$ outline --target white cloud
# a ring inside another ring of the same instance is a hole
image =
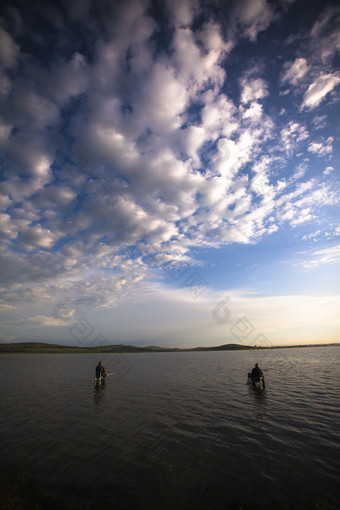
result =
[[[309,144],[308,149],[309,152],[317,154],[319,156],[324,156],[332,153],[333,151],[333,145],[334,137],[328,137],[326,141],[324,143],[318,142],[313,142]]]
[[[340,245],[336,245],[331,247],[318,250],[314,250],[309,256],[309,259],[306,259],[300,264],[304,267],[308,269],[312,269],[321,265],[330,264],[334,264],[340,262]]]
[[[340,11],[339,5],[331,5],[326,7],[326,9],[322,11],[319,17],[315,22],[310,32],[312,52],[318,56],[323,64],[329,64],[340,49],[340,37],[338,23],[338,19]]]
[[[284,220],[293,227],[315,219],[319,206],[336,203],[336,190],[315,181],[308,181],[299,186],[296,181],[306,177],[310,157],[332,154],[333,138],[314,140],[312,128],[307,132],[308,110],[305,125],[292,114],[282,129],[275,115],[269,116],[275,91],[265,65],[249,60],[229,70],[229,54],[232,48],[237,52],[237,38],[241,35],[256,44],[256,38],[275,18],[273,4],[260,0],[236,3],[230,32],[217,20],[200,23],[202,11],[198,2],[167,2],[170,21],[165,41],[158,39],[160,27],[148,12],[148,2],[130,2],[109,6],[105,20],[98,3],[99,33],[96,19],[89,19],[90,2],[60,8],[53,23],[53,12],[46,8],[42,15],[50,28],[57,27],[63,34],[47,66],[27,49],[21,54],[13,39],[7,62],[13,68],[0,77],[5,98],[0,127],[0,141],[4,162],[0,201],[4,211],[0,218],[4,241],[1,253],[4,283],[3,304],[11,308],[16,302],[45,303],[68,297],[68,308],[61,310],[57,319],[66,323],[80,309],[114,308],[119,304],[144,298],[145,281],[162,280],[157,266],[166,262],[201,263],[194,259],[193,250],[235,242],[250,244],[277,230]],[[335,84],[330,70],[313,83],[305,94],[304,105],[307,109],[318,105]],[[284,67],[283,81],[295,85],[304,81],[308,72],[315,73],[310,58],[293,58]],[[64,17],[81,24],[84,36],[74,45],[72,34],[64,26]],[[48,326],[59,325],[39,310],[28,322]],[[309,148],[302,163],[287,158],[305,149]],[[313,121],[321,129],[327,119],[321,115]],[[281,123],[291,110],[281,109]],[[14,67],[20,61],[20,74]],[[234,89],[240,86],[240,98]]]
[[[235,9],[235,17],[242,29],[244,36],[248,37],[251,41],[255,41],[259,33],[267,28],[272,22],[276,16],[272,6],[265,0],[242,0],[237,3]]]
[[[294,149],[298,146],[300,142],[308,138],[309,134],[305,126],[301,125],[297,122],[292,120],[288,123],[287,127],[281,130],[281,138],[283,143],[283,147],[287,154],[291,154]]]
[[[304,163],[300,163],[296,168],[296,171],[294,175],[294,179],[301,179],[305,174],[308,168],[308,166],[303,162]]]
[[[326,205],[336,205],[340,201],[336,190],[329,186],[321,185],[314,180],[309,181],[300,183],[296,186],[295,190],[289,193],[287,192],[276,199],[275,206],[277,213],[277,219],[280,221],[289,221],[289,222],[293,228],[300,224],[315,220],[317,208]]]
[[[47,229],[45,229],[38,225],[36,225],[27,230],[22,232],[20,241],[24,246],[24,248],[29,249],[38,248],[36,247],[49,249],[53,246],[55,241],[55,237],[51,231]]]
[[[189,289],[161,289],[154,285],[146,301],[147,307],[135,305],[120,308],[120,319],[115,332],[119,338],[126,335],[131,340],[138,338],[138,331],[142,331],[141,338],[143,343],[152,341],[157,342],[159,338],[163,339],[162,345],[191,346],[216,345],[235,342],[246,344],[286,345],[298,343],[302,337],[297,335],[297,331],[303,330],[303,342],[314,343],[320,342],[320,329],[322,333],[322,341],[331,342],[338,338],[337,332],[340,326],[338,310],[339,294],[310,296],[303,294],[273,295],[261,297],[245,290],[230,289],[226,291],[215,292],[208,290],[197,299],[193,299]],[[145,309],[152,310],[152,314],[145,313]],[[152,328],[148,327],[152,316]],[[126,334],[126,324],[129,324],[129,330]],[[220,315],[224,320],[215,320]],[[131,313],[135,319],[131,324]]]
[[[220,133],[227,137],[228,137],[239,128],[239,122],[235,115],[236,109],[234,103],[223,94],[219,94],[217,98],[211,94],[207,94],[202,97],[204,104],[201,115],[202,119],[202,126],[208,133],[207,139],[214,139],[219,138]]]
[[[241,98],[241,102],[244,104],[248,104],[253,101],[264,98],[264,97],[268,96],[268,86],[266,82],[261,78],[253,79],[244,78],[241,82],[242,89]]]
[[[13,40],[10,34],[6,31],[0,26],[0,63],[5,67],[9,68],[13,67],[16,63],[19,53],[19,47]]]
[[[203,143],[207,140],[209,136],[203,126],[190,126],[186,129],[182,130],[181,137],[181,143],[183,146],[183,151],[190,157],[194,160],[196,165],[199,161],[199,157],[198,150],[202,147]]]
[[[313,122],[315,126],[316,129],[319,130],[325,128],[327,124],[327,116],[325,115],[317,115],[313,117]]]
[[[327,73],[329,74],[321,74],[308,88],[304,95],[303,100],[301,105],[301,109],[307,108],[312,109],[317,107],[324,99],[340,82],[340,76],[333,74]]]
[[[281,79],[283,83],[288,82],[293,85],[297,85],[305,77],[309,70],[306,58],[299,57],[301,58],[296,58],[294,62],[288,62],[284,64],[283,69],[284,67],[284,72]]]
[[[161,135],[165,135],[179,128],[181,124],[180,115],[185,109],[187,105],[188,97],[186,89],[176,78],[174,70],[164,64],[158,63],[153,68],[150,78],[148,82],[148,86],[137,105],[138,112],[142,120],[145,119],[145,122],[151,130]]]
[[[294,214],[294,217],[292,217],[290,223],[292,227],[296,227],[296,226],[306,222],[310,221],[315,217],[311,212],[311,208],[301,208],[298,210],[298,214]]]
[[[317,232],[313,232],[309,234],[303,236],[302,239],[303,240],[314,240],[319,238],[322,233],[322,231],[320,230],[315,231]]]
[[[12,201],[7,195],[1,194],[0,195],[0,209],[1,211],[5,211],[11,203]]]
[[[50,207],[51,209],[52,204],[64,205],[68,204],[75,199],[76,195],[75,191],[69,188],[55,185],[45,186],[41,191],[40,189],[34,199],[35,205],[41,207]]]
[[[191,25],[194,20],[195,16],[199,11],[198,9],[199,5],[198,0],[168,0],[166,2],[172,17],[176,25],[181,26],[187,26]]]
[[[0,213],[0,235],[2,239],[6,239],[10,240],[12,239],[16,239],[20,231],[25,228],[29,225],[29,221],[22,219],[24,220],[17,219],[13,219],[10,214],[4,213]]]
[[[32,85],[18,82],[14,88],[13,95],[10,99],[10,107],[11,105],[10,117],[15,125],[26,131],[27,127],[34,130],[43,128],[47,125],[50,125],[57,121],[60,113],[54,101],[36,93],[34,90],[31,90]]]
[[[330,166],[326,167],[323,173],[326,175],[329,175],[334,172],[334,167]]]
[[[44,68],[35,70],[38,75],[39,84],[44,94],[48,95],[55,102],[60,106],[64,106],[67,101],[86,91],[89,82],[88,71],[88,66],[85,57],[79,53],[75,52],[68,61],[60,60],[53,61],[48,71]]]
[[[10,124],[7,124],[1,120],[1,116],[0,119],[0,143],[3,142],[7,141],[11,133],[12,127]]]
[[[225,42],[221,34],[221,30],[219,25],[215,23],[210,20],[204,24],[202,28],[198,34],[198,40],[203,43],[205,49],[208,52],[214,51],[219,53],[221,56],[225,56],[225,54],[230,52],[233,46],[233,41]]]
[[[43,327],[44,327],[68,326],[68,322],[67,320],[59,319],[54,317],[41,315],[36,315],[22,320],[22,321],[34,324]]]
[[[244,120],[245,119],[259,120],[263,113],[262,106],[262,105],[255,101],[250,104],[249,108],[245,109],[244,110],[242,114]]]
[[[225,77],[225,72],[218,64],[228,48],[219,35],[219,27],[211,23],[207,26],[204,26],[200,34],[201,39],[205,45],[203,53],[195,39],[195,35],[189,28],[181,29],[177,29],[174,36],[173,47],[175,51],[174,56],[174,62],[179,72],[179,81],[184,84],[189,94],[193,96],[206,82],[215,83],[218,87],[223,84]]]

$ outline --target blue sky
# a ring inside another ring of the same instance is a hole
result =
[[[0,292],[1,327],[0,342],[44,341],[75,345],[118,343],[185,347],[231,343],[274,345],[340,342],[339,279],[339,175],[340,5],[336,2],[243,0],[231,2],[188,0],[107,2],[87,0],[72,2],[4,2],[0,12],[0,166],[1,283]]]

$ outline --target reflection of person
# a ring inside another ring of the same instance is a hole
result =
[[[105,378],[106,374],[105,368],[104,367],[101,362],[99,362],[96,368],[96,378],[99,379],[100,379],[101,376]]]
[[[256,378],[262,378],[263,384],[264,387],[264,378],[263,373],[261,369],[258,364],[259,363],[256,363],[254,369],[253,367],[251,375],[253,384],[254,384]]]

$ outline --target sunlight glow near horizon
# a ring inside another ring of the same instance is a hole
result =
[[[243,0],[239,2],[202,3],[198,1],[162,2],[136,1],[106,3],[100,0],[65,5],[63,1],[31,6],[18,1],[6,1],[0,11],[0,227],[2,232],[0,305],[1,317],[0,342],[43,341],[73,345],[76,340],[87,346],[101,338],[105,343],[189,347],[232,343],[276,345],[340,342],[339,145],[339,26],[340,7],[337,2]],[[216,308],[224,300],[228,309],[225,316],[216,314]]]

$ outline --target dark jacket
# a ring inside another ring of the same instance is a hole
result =
[[[254,367],[252,371],[252,378],[255,379],[255,378],[263,376],[263,373],[259,366],[255,367]]]
[[[105,377],[106,373],[104,367],[100,364],[99,363],[96,367],[96,377],[99,377],[100,375],[104,375]]]

